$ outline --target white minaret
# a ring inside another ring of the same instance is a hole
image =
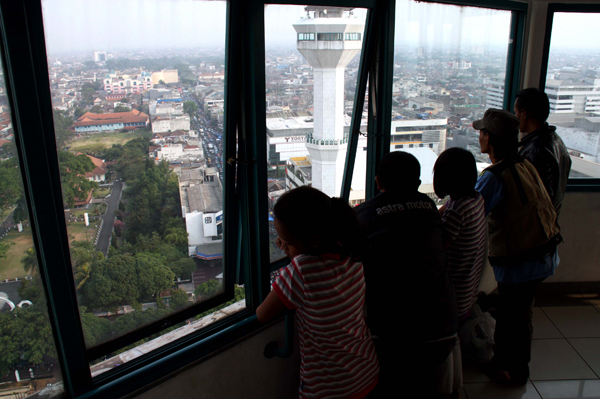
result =
[[[346,65],[360,52],[362,45],[364,22],[352,15],[352,8],[313,6],[306,6],[307,17],[293,25],[297,33],[297,48],[313,68],[314,82],[314,133],[307,137],[306,146],[312,159],[312,186],[331,196],[340,196],[341,186],[348,139],[344,134],[344,74]]]

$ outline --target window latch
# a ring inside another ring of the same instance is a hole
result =
[[[233,157],[229,157],[231,158],[228,158],[227,163],[228,164],[231,166],[238,165],[246,165],[250,164],[254,162],[254,160],[245,161],[238,158]]]

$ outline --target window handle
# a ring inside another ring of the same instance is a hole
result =
[[[231,166],[238,165],[246,165],[250,164],[254,162],[254,160],[245,161],[238,158],[233,157],[229,157],[231,158],[228,158],[227,163],[228,164]]]
[[[265,347],[264,352],[264,356],[269,359],[270,359],[276,356],[282,358],[287,358],[291,356],[293,352],[294,346],[294,319],[295,311],[291,312],[287,312],[285,315],[285,341],[283,349],[279,347],[276,341],[272,341],[268,343]]]

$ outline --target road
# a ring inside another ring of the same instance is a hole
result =
[[[222,142],[223,128],[222,124],[219,124],[207,117],[204,112],[203,103],[198,100],[193,96],[189,94],[183,94],[183,101],[194,101],[198,107],[198,111],[193,115],[196,119],[192,118],[191,123],[191,128],[199,132],[206,161],[206,165],[210,167],[217,167],[219,174],[219,178],[223,183],[223,144]]]
[[[3,282],[4,280],[0,283],[0,292],[4,292],[9,297],[7,298],[16,305],[23,299],[18,295],[18,290],[21,285],[21,281],[11,281],[7,283]]]
[[[111,195],[106,201],[107,205],[108,205],[106,213],[102,216],[103,224],[97,244],[97,248],[107,257],[112,230],[112,227],[121,197],[123,186],[121,179],[117,176],[116,176]]]

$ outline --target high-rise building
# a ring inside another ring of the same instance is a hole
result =
[[[94,62],[104,62],[108,59],[106,51],[93,51],[93,58]]]
[[[546,84],[545,91],[549,98],[550,104],[550,113],[600,113],[600,79],[569,79],[563,80],[547,79]],[[564,76],[564,71],[560,76]]]
[[[494,77],[487,78],[485,82],[486,90],[486,108],[496,108],[501,109],[503,108],[505,79],[504,76],[500,76]]]
[[[312,134],[307,137],[306,143],[312,162],[312,185],[329,195],[339,195],[341,188],[344,162],[347,148],[348,136],[344,134],[344,78],[345,66],[361,51],[364,26],[363,21],[350,15],[352,8],[309,6],[305,8],[309,17],[294,24],[297,35],[297,48],[313,68],[314,82],[313,100],[314,108],[314,129]]]

